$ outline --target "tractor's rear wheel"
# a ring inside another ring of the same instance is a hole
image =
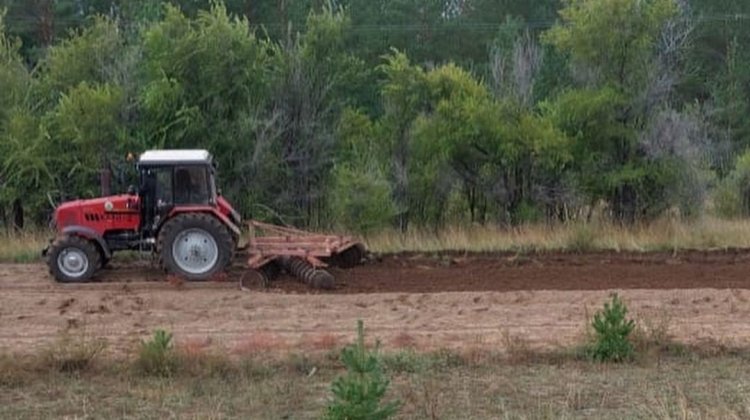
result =
[[[234,251],[234,241],[227,227],[216,218],[209,214],[203,213],[185,213],[176,216],[166,222],[159,233],[157,246],[162,265],[168,272],[189,280],[205,280],[209,279],[223,270],[230,264]]]
[[[94,274],[101,264],[101,257],[99,251],[94,243],[87,239],[77,236],[64,236],[55,240],[47,252],[47,264],[51,273],[58,282],[85,282],[91,279]]]

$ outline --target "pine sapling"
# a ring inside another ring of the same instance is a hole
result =
[[[613,294],[611,302],[604,304],[604,309],[596,313],[592,321],[592,326],[595,333],[595,342],[591,350],[592,357],[596,360],[601,361],[621,362],[633,358],[634,348],[629,336],[635,328],[635,322],[631,319],[627,319],[627,307],[620,299],[617,294]]]
[[[333,383],[332,387],[333,399],[327,410],[325,418],[339,420],[356,420],[363,419],[371,420],[388,419],[396,413],[399,407],[400,402],[381,403],[389,385],[389,380],[383,375],[380,360],[377,353],[377,348],[373,351],[368,351],[365,345],[363,321],[358,320],[357,339],[355,344],[342,350],[341,359],[347,370],[346,374],[337,378]]]

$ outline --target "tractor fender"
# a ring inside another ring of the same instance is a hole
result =
[[[175,208],[171,211],[167,220],[179,214],[192,212],[209,213],[218,219],[229,228],[232,233],[238,237],[241,235],[241,230],[230,218],[213,207],[207,206],[190,206],[186,207]]]
[[[104,257],[108,259],[111,258],[112,254],[106,242],[97,232],[90,228],[83,226],[75,225],[71,225],[73,226],[68,226],[62,229],[61,233],[65,235],[77,235],[88,239],[93,240],[98,244],[104,255]]]

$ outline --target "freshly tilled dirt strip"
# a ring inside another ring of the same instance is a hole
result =
[[[338,279],[333,291],[315,290],[290,278],[277,279],[268,289],[238,264],[222,281],[193,283],[170,280],[149,262],[116,263],[98,276],[98,281],[87,284],[56,284],[42,264],[0,265],[0,350],[34,351],[66,332],[106,338],[113,350],[126,352],[159,327],[174,332],[178,345],[201,346],[236,354],[293,350],[326,350],[350,341],[357,319],[363,319],[373,338],[379,338],[386,347],[498,349],[516,342],[532,348],[575,345],[582,341],[587,318],[616,290],[627,302],[634,317],[654,323],[666,320],[671,337],[688,344],[709,340],[734,345],[750,344],[750,290],[750,259],[750,254],[738,251],[717,253],[489,255],[466,256],[458,254],[440,256],[404,255],[386,257],[350,270],[331,270]],[[244,276],[244,291],[238,284]]]
[[[54,287],[75,290],[134,288],[143,289],[168,289],[176,287],[206,289],[239,287],[240,281],[245,289],[271,292],[312,294],[405,293],[427,293],[469,291],[578,290],[637,289],[683,289],[698,288],[739,289],[750,288],[750,250],[731,250],[727,251],[696,251],[665,253],[620,253],[608,252],[581,254],[569,253],[525,254],[470,254],[450,253],[441,255],[405,254],[375,258],[363,265],[347,270],[332,268],[328,269],[337,279],[333,290],[318,291],[286,275],[278,279],[267,288],[256,274],[244,268],[241,261],[237,261],[228,275],[220,277],[218,282],[169,282],[167,276],[152,263],[141,261],[122,263],[113,263],[111,267],[100,272],[92,283],[59,285],[52,282],[41,265],[0,265],[0,290],[25,288]]]
[[[336,289],[342,293],[360,293],[393,292],[421,293],[455,291],[583,290],[715,288],[719,289],[750,288],[750,251],[731,251],[727,252],[697,252],[640,254],[624,253],[558,254],[475,256],[448,255],[436,258],[417,255],[391,256],[337,275],[341,285]]]

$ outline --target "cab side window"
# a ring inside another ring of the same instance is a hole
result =
[[[196,166],[175,167],[174,178],[174,204],[208,204],[210,195],[207,171],[206,167]]]

